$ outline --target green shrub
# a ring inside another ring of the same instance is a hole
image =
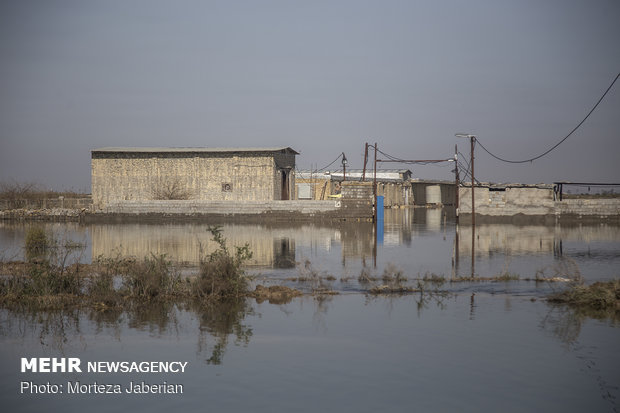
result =
[[[52,237],[47,235],[44,229],[40,226],[32,226],[27,230],[25,241],[25,253],[27,261],[42,260],[46,259],[49,252],[53,245],[53,241]]]
[[[201,257],[200,264],[200,272],[193,286],[193,293],[200,297],[238,297],[246,293],[248,288],[248,280],[242,267],[246,261],[252,258],[252,253],[247,243],[242,247],[235,247],[235,253],[231,254],[227,247],[225,238],[223,237],[221,227],[207,227],[207,229],[212,235],[213,239],[218,245],[218,249],[205,257]]]

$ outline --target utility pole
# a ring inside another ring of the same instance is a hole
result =
[[[475,191],[474,158],[474,148],[476,139],[476,135],[458,133],[454,136],[461,138],[469,138],[471,146],[471,158],[470,162],[471,168],[471,191],[472,197],[471,201],[472,215],[472,225],[471,232],[472,230],[471,249],[471,277],[473,278],[475,275]]]
[[[373,231],[374,235],[373,252],[373,267],[376,268],[377,262],[378,223],[377,195],[377,184],[376,180],[377,166],[377,144],[375,141],[374,148],[374,158],[373,181],[374,207],[373,210]]]
[[[376,178],[377,170],[377,144],[375,141],[374,150],[374,170],[373,185],[373,189],[375,210],[374,219],[376,223],[377,217],[377,182]]]
[[[458,223],[459,213],[459,191],[460,183],[458,164],[458,147],[455,143],[455,153],[454,157],[455,167],[455,185],[456,189],[455,198],[455,210],[456,220]]]
[[[472,212],[472,226],[475,226],[475,204],[474,189],[475,185],[474,162],[474,148],[476,139],[476,135],[458,133],[454,136],[461,138],[469,138],[471,146],[470,153],[471,158],[470,162],[471,168],[471,183],[472,205],[471,204]]]
[[[368,143],[365,143],[364,162],[363,173],[362,178],[362,182],[366,181],[365,180],[366,170],[367,161],[368,157]]]
[[[471,185],[472,202],[471,200],[472,208],[472,228],[476,227],[475,226],[475,202],[474,189],[475,185],[474,170],[474,149],[476,136],[470,135],[471,149]]]

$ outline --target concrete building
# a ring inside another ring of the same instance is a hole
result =
[[[172,200],[221,201],[263,201],[286,200],[291,199],[295,186],[293,173],[297,152],[289,147],[263,148],[133,148],[109,147],[96,149],[91,152],[92,162],[92,196],[94,209],[103,209],[111,203],[126,201]]]
[[[411,184],[415,206],[429,207],[454,206],[456,203],[456,187],[454,181],[428,180],[412,179]]]
[[[324,200],[336,195],[341,194],[344,177],[343,170],[338,171],[328,171],[317,173],[310,171],[296,171],[296,199],[303,200]],[[410,181],[412,171],[405,169],[395,169],[391,170],[377,170],[377,195],[384,196],[384,207],[408,206],[413,204],[413,199]],[[346,183],[362,182],[363,171],[359,169],[354,169],[346,171]],[[374,179],[374,170],[366,170],[364,183],[372,183]]]

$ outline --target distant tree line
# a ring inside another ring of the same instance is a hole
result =
[[[32,182],[12,182],[0,182],[0,200],[6,200],[10,201],[19,200],[30,200],[46,198],[56,198],[63,196],[66,198],[80,198],[89,194],[72,190],[56,191],[50,189],[46,189],[40,184]]]

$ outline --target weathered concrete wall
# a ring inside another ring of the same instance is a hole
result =
[[[573,216],[577,218],[586,216],[587,217],[612,218],[620,219],[620,198],[612,198],[584,199],[580,198],[576,199],[567,199],[565,198],[561,201],[556,201],[556,215],[561,216]]]
[[[326,200],[331,195],[335,194],[335,182],[330,180],[326,179],[303,177],[296,176],[295,181],[295,195],[294,199],[300,199],[299,189],[299,185],[309,185],[311,189],[310,190],[310,199],[317,200]]]
[[[305,177],[295,179],[297,184],[305,184],[311,186],[311,198],[316,200],[327,199],[331,195],[342,193],[344,198],[373,198],[373,190],[371,178],[367,181],[361,182],[362,181],[352,179],[347,181],[328,179],[323,176],[319,177],[303,176]],[[384,197],[384,205],[386,208],[411,205],[413,204],[413,197],[410,181],[399,182],[377,181],[377,195]],[[299,188],[296,188],[295,199],[299,199]],[[343,183],[346,188],[342,189]],[[343,179],[341,175],[339,179]]]
[[[161,213],[166,214],[210,214],[214,215],[257,214],[262,214],[270,212],[298,212],[304,214],[309,214],[322,212],[337,211],[341,206],[341,202],[332,200],[326,201],[250,201],[238,202],[216,201],[192,200],[132,200],[111,202],[100,211],[104,213],[149,214]]]
[[[354,218],[359,219],[368,219],[372,217],[372,201],[358,199],[350,200],[339,199],[323,201],[250,201],[239,202],[217,201],[187,200],[135,200],[110,202],[107,206],[87,216],[87,220],[95,221],[116,218],[129,219],[133,218],[144,219],[152,218],[156,219],[167,218],[179,219],[207,217],[214,218],[248,218],[256,220],[278,220],[282,221],[309,220],[334,220]]]
[[[380,196],[384,196],[384,207],[388,208],[390,207],[407,206],[413,204],[413,198],[411,186],[410,182],[377,182],[377,194]]]
[[[374,199],[373,182],[346,181],[341,183],[342,195],[344,199],[357,199],[370,200],[374,203]]]
[[[504,191],[486,187],[475,187],[475,208],[476,214],[485,217],[544,217],[552,219],[593,219],[620,220],[620,198],[589,198],[565,199],[561,201],[554,200],[552,187],[506,187]],[[459,216],[471,216],[471,187],[461,187],[459,191],[460,200]]]
[[[96,209],[103,208],[111,202],[155,199],[157,191],[176,185],[186,194],[188,199],[201,200],[246,201],[262,201],[282,199],[282,168],[295,168],[295,154],[235,153],[237,154],[195,152],[159,153],[94,153],[92,161],[92,190],[93,204]],[[288,182],[290,194],[294,186],[294,178],[291,173]]]
[[[496,216],[506,216],[523,215],[534,216],[555,215],[555,203],[553,199],[553,188],[522,187],[507,187],[503,190],[493,190],[487,187],[475,187],[475,211],[477,215]],[[459,215],[471,214],[471,187],[459,187]]]
[[[429,200],[427,200],[427,186],[439,186],[441,195],[441,205],[448,206],[455,205],[456,187],[454,183],[440,182],[432,182],[414,181],[411,182],[413,198],[413,202],[415,205],[422,206],[429,204]]]

